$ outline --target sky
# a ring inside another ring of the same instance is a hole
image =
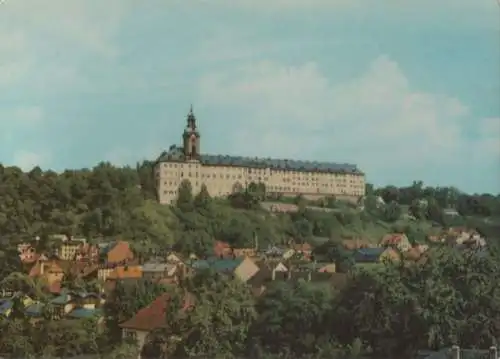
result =
[[[0,162],[27,170],[37,165],[44,169],[89,168],[104,160],[121,166],[156,157],[170,145],[179,143],[188,110],[192,103],[201,135],[201,151],[206,153],[287,158],[356,164],[367,175],[367,181],[378,185],[407,185],[418,179],[429,185],[454,186],[468,192],[500,193],[500,7],[496,0],[111,0],[0,0]]]

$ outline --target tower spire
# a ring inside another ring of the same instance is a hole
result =
[[[193,115],[193,105],[191,104],[190,106],[189,115]]]

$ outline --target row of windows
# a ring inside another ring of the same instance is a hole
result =
[[[308,179],[320,180],[325,177],[333,178],[331,180],[340,179],[344,180],[347,179],[355,181],[360,181],[360,176],[351,174],[329,173],[305,172],[282,171],[266,169],[257,169],[247,168],[237,169],[233,167],[225,171],[232,173],[225,176],[236,176],[241,178],[244,173],[265,176],[297,177]],[[186,168],[190,169],[199,168],[199,165],[191,164],[164,163],[164,168],[179,168],[183,169]],[[213,177],[217,175],[214,173],[212,174],[202,174],[202,176]],[[196,172],[194,176],[198,176],[198,172]],[[223,177],[223,174],[219,175]],[[169,172],[168,170],[164,172]]]
[[[331,188],[333,187],[328,187],[324,188],[319,188],[311,189],[311,193],[315,192],[316,193],[342,194],[363,195],[364,191],[361,189],[350,189],[343,187]],[[294,192],[299,193],[304,192],[304,188],[299,185],[285,186],[268,186],[268,191],[276,193],[283,192]],[[208,190],[214,195],[228,195],[231,193],[226,186],[226,188],[220,188],[212,189],[214,188]],[[177,196],[178,192],[176,187],[175,189],[165,190],[163,191],[163,195],[173,196]]]
[[[290,182],[291,187],[295,187],[299,186],[303,188],[306,187],[320,187],[325,189],[330,188],[339,188],[341,189],[350,188],[353,190],[363,190],[364,186],[360,185],[356,186],[357,185],[351,185],[349,186],[345,184],[322,184],[307,182]],[[164,181],[163,184],[167,187],[178,187],[180,184],[180,182],[174,181]],[[267,185],[268,189],[271,190],[278,187],[275,185]],[[192,183],[195,187],[199,186],[199,182],[197,181]]]
[[[234,175],[220,173],[218,174],[214,173],[210,174],[202,174],[200,176],[199,172],[188,172],[187,175],[188,178],[193,178],[210,179],[233,180],[242,180],[244,179],[242,175]],[[298,177],[288,177],[281,180],[286,183],[299,181],[303,182],[319,184],[320,180],[316,178]],[[343,184],[348,183],[354,186],[359,185],[364,186],[363,182],[358,180],[354,180],[350,179],[348,182],[346,178],[331,178],[329,183],[336,183]],[[260,182],[262,181],[266,182],[270,180],[270,178],[265,176],[248,176],[246,179],[251,182],[252,181]],[[179,174],[175,173],[173,177],[177,177],[178,174],[180,178],[184,178],[186,173],[180,172]]]

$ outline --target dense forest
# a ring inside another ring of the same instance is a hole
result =
[[[98,334],[93,320],[71,321],[53,321],[49,313],[34,327],[22,314],[22,303],[17,303],[9,320],[0,320],[0,352],[20,357],[68,356],[85,353],[105,353],[104,358],[136,358],[134,346],[121,340],[117,325],[163,292],[169,292],[172,304],[168,309],[169,328],[158,332],[146,350],[149,357],[180,358],[210,357],[225,358],[357,358],[366,354],[381,358],[406,358],[417,349],[426,348],[436,349],[456,343],[466,347],[487,347],[500,338],[500,263],[495,246],[485,257],[473,252],[463,254],[448,248],[433,248],[425,266],[411,266],[387,263],[380,271],[348,270],[349,282],[341,288],[326,287],[312,282],[275,282],[261,297],[255,298],[246,286],[236,280],[222,280],[217,273],[204,272],[185,280],[177,290],[142,281],[132,284],[119,284],[114,295],[106,301],[106,330]],[[397,231],[406,233],[412,243],[425,243],[428,235],[450,226],[473,227],[487,237],[489,245],[499,242],[500,196],[488,194],[465,194],[454,188],[431,188],[417,181],[405,188],[367,186],[367,196],[357,204],[342,203],[333,197],[311,203],[300,197],[289,199],[267,194],[263,186],[254,184],[226,199],[212,199],[206,189],[193,196],[189,182],[182,183],[175,206],[162,206],[156,203],[152,163],[144,162],[133,168],[119,168],[103,162],[94,168],[57,173],[36,168],[28,173],[14,167],[0,167],[0,278],[7,278],[42,301],[46,299],[37,282],[19,273],[12,278],[12,272],[20,271],[15,260],[15,242],[41,237],[38,245],[49,245],[49,235],[56,233],[84,236],[93,241],[119,237],[129,241],[140,256],[171,247],[182,252],[204,254],[216,239],[226,241],[235,247],[298,242],[314,242],[317,237],[336,239],[348,237],[366,238],[377,242],[386,233]],[[270,200],[297,204],[298,210],[293,213],[271,214],[261,208],[261,202]],[[198,304],[190,312],[179,311],[186,291],[191,293]],[[328,253],[332,248],[327,245],[316,249]],[[444,209],[455,209],[459,214],[449,215]]]
[[[260,209],[259,203],[268,197],[263,186],[251,184],[248,188],[226,200],[212,200],[206,190],[193,198],[189,183],[182,183],[180,203],[174,208],[158,205],[155,199],[155,179],[151,162],[143,162],[134,167],[116,167],[108,163],[102,163],[92,169],[72,170],[57,173],[36,168],[26,173],[15,167],[0,167],[0,238],[4,243],[31,240],[36,236],[44,239],[50,234],[59,233],[85,237],[95,240],[120,237],[131,241],[137,251],[149,251],[177,245],[186,250],[191,249],[197,252],[210,245],[214,238],[226,241],[235,246],[253,246],[257,237],[261,246],[288,241],[292,238],[297,241],[305,241],[313,237],[355,236],[378,239],[385,233],[395,230],[404,231],[416,242],[424,240],[431,227],[465,225],[479,229],[489,236],[499,234],[500,196],[488,194],[465,194],[454,188],[439,188],[425,187],[420,181],[402,189],[391,186],[375,189],[368,184],[363,207],[350,205],[330,198],[314,203],[298,198],[288,199],[298,204],[300,209],[297,213],[270,216]],[[455,207],[460,216],[446,216],[442,210]],[[310,206],[328,207],[334,210],[328,212],[310,210]],[[412,221],[405,220],[407,213],[416,219]],[[377,202],[378,196],[384,200],[384,206]]]

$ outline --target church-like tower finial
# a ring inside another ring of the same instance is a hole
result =
[[[196,118],[193,112],[193,106],[191,103],[189,112],[187,116],[187,125],[185,129],[183,135],[184,151],[185,157],[192,160],[198,158],[200,153],[200,135],[197,129],[196,122]]]

